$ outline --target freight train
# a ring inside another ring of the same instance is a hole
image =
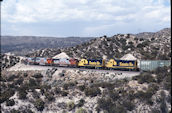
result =
[[[31,58],[26,58],[25,60],[21,61],[26,64],[39,65],[46,66],[50,66],[65,67],[69,67],[84,68],[101,69],[118,70],[136,71],[139,71],[138,64],[136,60],[122,60],[112,59],[108,60],[100,59],[79,59],[81,60],[72,58],[69,59],[63,58],[58,59],[54,58],[45,58],[37,57],[33,57]]]

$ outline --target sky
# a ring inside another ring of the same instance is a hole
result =
[[[164,28],[170,27],[171,23],[171,15],[170,11],[171,7],[170,0],[4,0],[1,4],[1,35],[24,36],[41,36],[64,37],[74,36],[89,37],[97,37],[105,35],[110,36],[117,34],[123,34],[130,33],[134,34],[142,32],[156,32]]]

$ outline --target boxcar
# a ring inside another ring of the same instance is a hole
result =
[[[71,59],[69,60],[70,64],[70,67],[78,67],[78,60],[76,59]]]
[[[59,65],[60,59],[52,59],[52,62],[53,66],[59,66],[60,64]]]
[[[34,64],[35,62],[35,57],[32,58],[28,57],[27,59],[26,57],[26,62],[29,64]]]
[[[69,66],[70,64],[70,63],[69,59],[63,58],[59,59],[53,59],[53,64],[57,66]]]
[[[50,65],[49,66],[53,64],[53,59],[51,58],[46,58],[46,65]]]
[[[39,57],[35,57],[35,61],[34,64],[39,65],[40,63],[41,58]]]
[[[46,65],[47,63],[47,58],[40,58],[39,65]]]
[[[110,59],[110,60],[106,62],[105,66],[107,69],[122,70],[137,70],[138,69],[137,66],[137,61],[133,60],[120,60]]]

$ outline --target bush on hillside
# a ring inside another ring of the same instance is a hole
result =
[[[85,109],[81,108],[80,108],[75,112],[78,113],[87,113],[87,111]]]
[[[98,106],[98,108],[109,111],[111,108],[112,105],[113,107],[113,103],[110,98],[99,98],[97,102]]]
[[[98,87],[95,87],[91,88],[86,88],[84,91],[86,96],[90,96],[93,97],[99,95],[97,94],[101,94],[101,92],[99,88]]]
[[[139,81],[137,82],[141,84],[146,83],[156,82],[155,78],[150,74],[152,73],[146,72],[144,73],[141,74],[141,75],[133,77],[132,79],[135,80]]]
[[[12,99],[8,99],[6,102],[6,106],[11,106],[15,105],[15,101]]]
[[[39,111],[43,111],[45,102],[41,99],[37,99],[34,103],[34,105],[37,109]]]
[[[1,93],[0,94],[0,103],[2,103],[6,101],[11,97],[13,96],[15,92],[13,92],[15,91],[11,89],[7,89],[7,90]]]
[[[126,113],[126,108],[125,110],[124,106],[120,105],[119,103],[115,104],[110,98],[102,98],[98,99],[98,104],[97,109],[98,111],[103,110],[107,112],[108,113]]]
[[[27,96],[26,98],[27,92],[24,90],[20,90],[18,93],[19,99],[22,99],[23,100],[27,98]]]
[[[69,101],[71,102],[67,103],[67,107],[69,111],[70,111],[75,108],[75,103],[73,101]]]
[[[63,86],[63,89],[67,90],[70,86],[70,88],[76,85],[76,83],[74,82],[67,82],[69,83],[65,83]]]
[[[84,99],[80,99],[78,104],[77,105],[78,107],[82,107],[84,105],[85,101]]]
[[[61,91],[61,95],[63,96],[67,96],[68,94],[68,92],[66,91]]]
[[[127,110],[131,111],[135,108],[135,104],[130,101],[124,101],[123,104],[124,108],[125,106]]]
[[[54,91],[55,94],[60,94],[61,93],[61,89],[58,87],[56,87]]]
[[[15,80],[13,79],[20,77],[16,75],[11,75],[7,78],[7,82],[8,80],[9,82]]]
[[[14,84],[17,85],[21,85],[23,83],[24,79],[21,77],[19,77],[15,82],[14,80]]]
[[[37,73],[32,76],[35,78],[42,78],[44,76],[40,73]]]
[[[85,89],[85,85],[79,85],[78,87],[80,91],[84,91]]]
[[[116,91],[109,90],[109,96],[112,100],[113,98],[113,101],[115,101],[119,99],[120,97],[118,92]]]
[[[13,109],[9,112],[12,113],[23,113],[18,110]]]
[[[45,95],[46,99],[48,99],[48,101],[52,101],[55,100],[54,96],[52,92],[48,93],[50,92],[46,92]]]

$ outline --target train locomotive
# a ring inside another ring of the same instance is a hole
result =
[[[35,57],[29,58],[31,57],[27,58],[23,61],[23,62],[27,64],[36,65],[48,66],[65,67],[70,67],[83,68],[100,69],[117,70],[135,71],[139,71],[138,64],[136,60],[122,60],[112,59],[108,60],[102,59],[80,59],[69,58],[71,59],[62,58],[58,59],[54,58],[49,58]]]

